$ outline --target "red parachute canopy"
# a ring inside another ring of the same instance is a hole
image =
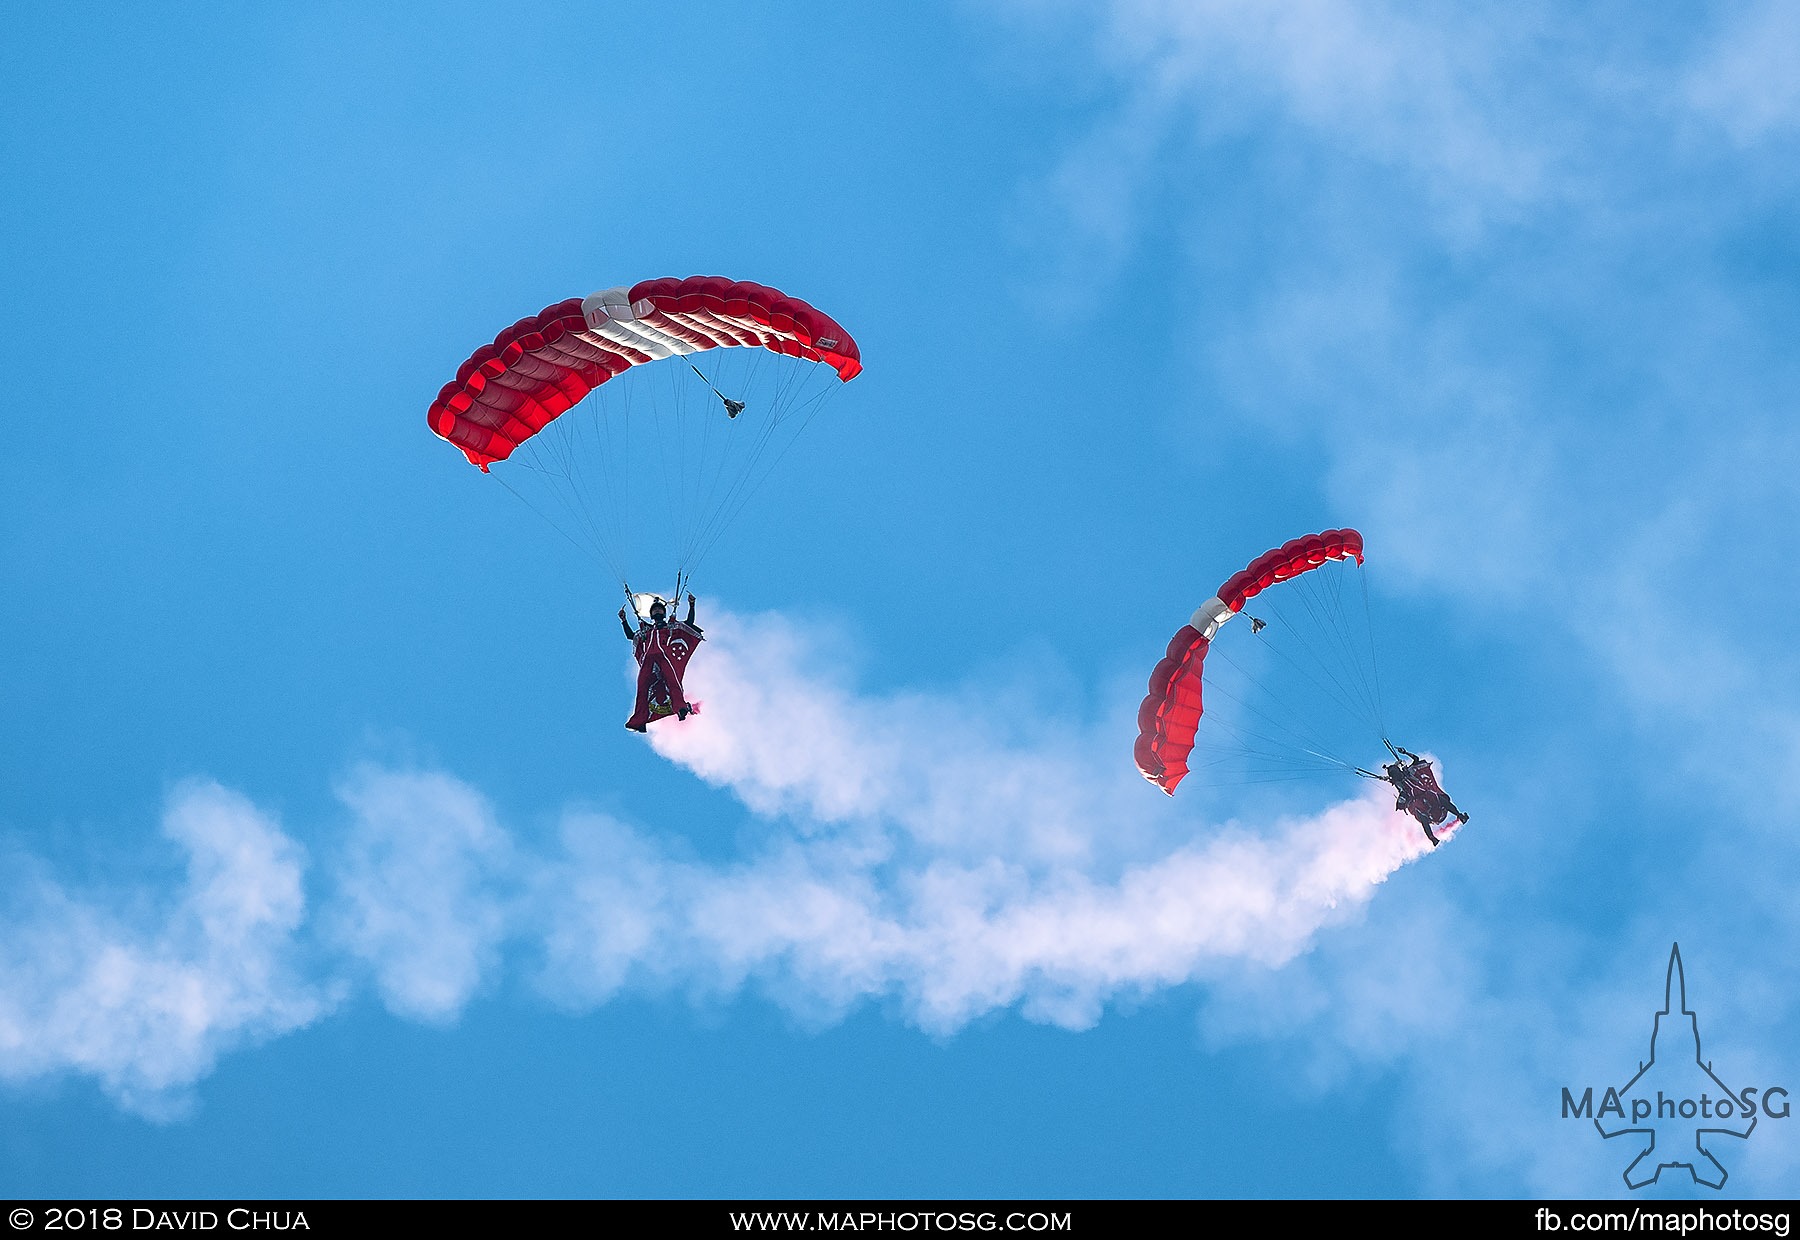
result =
[[[863,369],[854,339],[831,318],[808,304],[769,287],[712,276],[682,278],[659,278],[558,303],[511,326],[465,361],[430,406],[427,422],[435,433],[462,449],[469,461],[485,471],[609,379],[640,363],[722,347],[753,346],[832,366],[844,382]]]
[[[1360,565],[1363,560],[1363,538],[1355,529],[1338,529],[1296,538],[1255,558],[1245,569],[1232,575],[1174,636],[1152,674],[1138,714],[1140,733],[1133,754],[1143,775],[1171,795],[1189,770],[1188,763],[1203,710],[1202,673],[1207,651],[1220,626],[1244,607],[1245,602],[1276,583],[1290,580],[1333,560],[1352,558]]]

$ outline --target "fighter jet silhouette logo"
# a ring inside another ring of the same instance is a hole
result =
[[[1729,1174],[1709,1147],[1709,1139],[1719,1136],[1748,1137],[1757,1122],[1754,1106],[1745,1107],[1702,1057],[1696,1014],[1688,1007],[1679,944],[1674,944],[1670,955],[1663,1008],[1656,1013],[1649,1061],[1641,1062],[1637,1073],[1616,1095],[1624,1101],[1617,1128],[1606,1127],[1606,1107],[1593,1121],[1605,1139],[1633,1136],[1645,1139],[1642,1150],[1624,1171],[1626,1185],[1634,1190],[1657,1182],[1664,1169],[1686,1168],[1696,1182],[1717,1189],[1723,1186]]]

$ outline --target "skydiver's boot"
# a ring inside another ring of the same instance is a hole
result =
[[[1458,811],[1457,817],[1460,825],[1466,824],[1469,820],[1469,815],[1466,813]]]
[[[1425,835],[1435,849],[1440,844],[1440,840],[1435,835],[1429,826],[1427,825],[1422,827]]]
[[[624,725],[626,729],[635,731],[641,733],[647,732],[647,723],[638,721],[634,719],[628,719]]]
[[[678,709],[677,714],[678,720],[685,720],[691,712],[691,708],[685,705]]]

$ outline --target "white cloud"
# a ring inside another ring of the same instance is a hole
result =
[[[1024,197],[1027,237],[1039,240],[1056,306],[1076,311],[1105,304],[1105,287],[1168,205],[1229,195],[1242,169],[1217,167],[1189,176],[1194,151],[1255,135],[1260,147],[1286,150],[1258,173],[1287,176],[1295,196],[1337,194],[1346,173],[1399,182],[1427,208],[1413,218],[1459,244],[1547,197],[1569,192],[1567,172],[1581,167],[1568,97],[1584,79],[1542,56],[1543,18],[1530,6],[1434,8],[1334,0],[1275,5],[1249,0],[1120,0],[1100,5],[1000,5],[1033,26],[1058,13],[1071,24],[1090,24],[1093,51],[1123,95]]]
[[[212,783],[195,781],[174,790],[163,818],[164,834],[188,853],[186,882],[170,901],[73,892],[46,876],[27,872],[11,893],[0,930],[0,1075],[13,1082],[66,1073],[90,1075],[125,1106],[151,1115],[169,1114],[186,1104],[186,1088],[209,1072],[218,1055],[233,1046],[295,1030],[312,1022],[330,1005],[326,994],[299,978],[293,940],[305,917],[301,849],[243,798]],[[154,910],[134,917],[124,910],[147,902]]]
[[[1410,6],[1330,0],[1275,6],[1248,0],[1129,0],[1111,7],[1102,54],[1138,69],[1148,65],[1159,83],[1181,83],[1196,95],[1202,123],[1256,98],[1367,158],[1504,198],[1529,197],[1538,186],[1542,156],[1520,122],[1531,119],[1501,69],[1528,48],[1537,23],[1529,8],[1435,10],[1427,15]]]
[[[1715,43],[1691,69],[1686,85],[1689,104],[1700,114],[1720,124],[1736,143],[1748,145],[1800,128],[1800,9],[1782,0],[1767,0],[1737,13],[1724,26]]]
[[[353,814],[350,832],[334,869],[337,888],[329,932],[335,944],[370,967],[383,1000],[396,1014],[443,1023],[456,1017],[497,962],[507,925],[505,885],[511,858],[510,838],[498,826],[485,799],[468,785],[439,773],[384,770],[364,765],[339,784],[338,795]]]

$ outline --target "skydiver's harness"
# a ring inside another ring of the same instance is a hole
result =
[[[638,600],[640,596],[632,591],[628,584],[622,582],[628,609],[641,620],[638,630],[632,637],[637,660],[641,665],[654,653],[668,653],[676,630],[693,626],[674,617],[674,610],[683,593],[692,583],[685,573],[678,573],[675,590],[671,599],[664,599],[659,595],[650,595],[651,600],[663,602],[665,607],[665,619],[660,625],[650,620],[639,608]],[[654,659],[650,660],[653,683],[667,691],[664,674]]]
[[[1388,738],[1383,736],[1383,743],[1397,763],[1405,764],[1406,752],[1396,748]],[[1354,769],[1357,775],[1388,783],[1395,782],[1385,774],[1373,772],[1359,767]],[[1418,755],[1410,755],[1416,759]]]
[[[661,601],[665,607],[665,618],[673,624],[675,609],[684,592],[691,590],[691,578],[684,572],[678,572],[673,593],[666,599],[655,593],[641,594],[634,592],[626,581],[621,580],[627,609],[641,621],[648,622],[650,604]],[[640,606],[640,598],[648,598],[650,602]]]
[[[687,364],[705,386],[722,402],[729,419],[734,419],[747,408],[746,402],[731,398],[722,393],[690,359]],[[686,588],[691,587],[691,582],[684,572],[678,572],[674,591],[671,597],[664,601],[672,624],[674,610]],[[638,609],[638,595],[632,591],[628,583],[621,579],[628,609],[641,620],[648,620],[648,615]]]
[[[1356,774],[1391,784],[1397,791],[1397,809],[1417,815],[1417,808],[1422,804],[1428,811],[1440,798],[1447,813],[1456,813],[1454,806],[1431,774],[1431,764],[1423,758],[1398,748],[1384,737],[1383,741],[1396,761],[1379,774],[1356,767]],[[1426,782],[1420,783],[1411,778],[1412,773],[1422,768],[1427,776]]]
[[[1408,777],[1413,770],[1422,768],[1429,774],[1431,764],[1419,756],[1399,749],[1384,737],[1383,741],[1395,760],[1393,775],[1375,773],[1356,767],[1356,773],[1392,785],[1397,791],[1396,809],[1411,814],[1418,822],[1428,840],[1435,847],[1442,842],[1432,829],[1434,823],[1427,816],[1466,819],[1432,777],[1430,786],[1418,786]]]

